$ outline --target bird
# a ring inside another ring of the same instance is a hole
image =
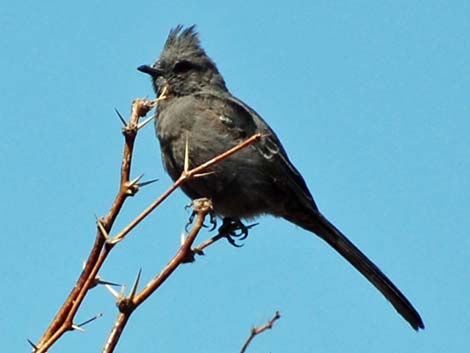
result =
[[[178,25],[170,31],[161,53],[154,64],[138,66],[138,70],[150,75],[153,88],[157,96],[166,96],[158,104],[155,115],[155,129],[159,142],[164,166],[172,180],[177,180],[184,170],[186,151],[190,167],[196,167],[235,146],[258,132],[262,136],[258,141],[210,168],[209,172],[182,185],[183,192],[192,199],[211,198],[214,212],[226,222],[238,225],[243,229],[243,221],[266,215],[282,218],[320,237],[341,255],[377,288],[414,330],[424,329],[424,324],[418,312],[404,295],[381,270],[320,212],[303,177],[290,160],[276,133],[255,110],[231,94],[215,63],[202,48],[195,25],[187,27]]]

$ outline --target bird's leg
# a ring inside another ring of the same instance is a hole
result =
[[[247,238],[249,229],[257,225],[257,223],[245,226],[239,219],[235,219],[228,217],[223,217],[223,224],[219,228],[219,236],[226,237],[228,242],[233,246],[238,247],[244,246],[241,244],[237,244],[235,240],[243,240]]]

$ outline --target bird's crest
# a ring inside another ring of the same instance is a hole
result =
[[[202,55],[206,55],[205,51],[201,47],[199,38],[195,24],[185,29],[182,25],[178,25],[178,26],[171,30],[167,39],[165,43],[163,52],[178,56],[184,55],[193,56],[197,57]]]

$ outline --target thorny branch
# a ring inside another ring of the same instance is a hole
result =
[[[97,263],[105,243],[105,239],[102,235],[100,227],[98,228],[94,243],[88,258],[80,276],[71,292],[45,332],[40,340],[35,346],[35,353],[45,352],[51,346],[67,331],[72,330],[73,320],[75,314],[83,299],[95,280],[98,268]],[[117,216],[129,194],[129,179],[135,138],[138,130],[137,126],[139,118],[146,115],[156,104],[156,101],[138,100],[133,101],[130,120],[122,130],[125,137],[125,143],[121,167],[121,174],[120,187],[117,195],[107,215],[100,222],[103,229],[109,232]]]
[[[120,311],[113,327],[104,346],[103,353],[107,353],[113,351],[128,320],[133,311],[140,305],[161,286],[168,277],[175,271],[178,266],[182,264],[191,252],[191,246],[204,223],[205,216],[212,211],[212,205],[209,199],[198,199],[193,202],[194,209],[197,214],[197,218],[191,231],[176,254],[159,274],[154,278],[143,288],[141,292],[136,294],[134,289],[130,296],[122,298],[118,298],[117,305]],[[136,289],[138,282],[136,279],[136,284],[134,288]]]
[[[146,183],[139,184],[140,177],[130,181],[130,175],[135,138],[139,129],[149,122],[152,117],[139,124],[139,119],[146,116],[150,110],[154,108],[160,100],[166,99],[165,94],[157,99],[152,101],[140,99],[136,99],[132,105],[131,115],[128,124],[118,112],[119,117],[125,126],[122,131],[125,138],[125,142],[121,167],[121,174],[119,190],[107,215],[97,221],[97,231],[94,243],[84,267],[74,287],[37,344],[31,343],[35,353],[42,353],[47,351],[65,332],[77,329],[81,326],[73,323],[75,316],[89,290],[100,282],[98,272],[114,246],[120,242],[124,237],[168,197],[171,193],[188,180],[201,176],[205,170],[258,140],[262,135],[257,134],[222,154],[191,170],[185,169],[179,179],[164,193],[119,233],[112,238],[109,234],[113,225],[128,196],[134,196],[141,186]],[[132,296],[132,308],[128,315],[120,316],[124,313],[121,306],[125,301],[121,302],[119,306],[121,312],[105,345],[105,352],[112,352],[106,348],[112,346],[112,337],[117,337],[115,344],[121,335],[116,333],[123,329],[133,310],[159,287],[181,262],[177,262],[189,254],[193,242],[199,230],[198,222],[202,220],[207,212],[197,211],[198,216],[196,223],[188,238],[172,261],[177,261],[174,263],[170,262],[160,275],[151,282],[138,294]]]

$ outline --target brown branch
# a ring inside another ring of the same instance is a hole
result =
[[[200,244],[196,247],[192,249],[193,253],[201,255],[204,255],[204,249],[213,244],[219,240],[227,237],[226,234],[224,234],[220,233],[206,240]]]
[[[193,207],[198,217],[193,228],[175,256],[170,261],[161,272],[148,283],[139,294],[129,296],[128,298],[118,298],[117,305],[120,311],[116,319],[112,329],[106,341],[102,353],[108,353],[113,352],[130,317],[133,311],[158,289],[175,270],[181,264],[187,262],[188,258],[192,259],[193,253],[191,247],[204,223],[204,219],[207,214],[212,211],[212,205],[210,201],[206,199],[193,200]],[[159,205],[176,189],[184,183],[193,178],[197,178],[200,174],[213,165],[218,163],[244,148],[252,144],[260,138],[262,134],[255,134],[245,141],[199,166],[187,171],[187,160],[188,156],[186,152],[185,168],[178,180],[155,201],[137,217],[112,240],[108,243],[113,245],[124,238],[128,233]],[[205,247],[209,246],[211,244],[206,244]]]
[[[155,277],[143,288],[141,292],[135,295],[133,294],[126,298],[118,298],[117,305],[120,311],[106,342],[102,352],[109,353],[113,351],[133,311],[140,305],[161,286],[170,275],[176,270],[178,266],[185,262],[186,258],[191,254],[191,247],[204,223],[204,219],[208,213],[212,212],[212,203],[207,199],[199,199],[193,201],[194,210],[197,214],[197,218],[191,231],[175,255],[164,268],[159,275]]]
[[[65,332],[72,328],[72,320],[86,293],[92,286],[90,285],[94,282],[93,271],[106,241],[98,228],[93,246],[80,276],[71,292],[36,346],[36,353],[44,352]],[[125,138],[125,143],[121,167],[121,174],[120,187],[117,195],[107,215],[101,222],[103,228],[109,231],[113,224],[126,199],[130,195],[128,191],[128,186],[135,138],[138,130],[137,126],[139,118],[146,115],[155,105],[157,101],[151,101],[138,99],[133,102],[130,120],[123,130]],[[73,311],[70,310],[74,307]]]
[[[258,328],[254,327],[252,329],[249,336],[242,347],[240,351],[240,353],[244,353],[255,336],[260,334],[268,329],[271,329],[273,326],[275,321],[276,321],[281,318],[279,311],[276,311],[275,315],[272,318],[269,322],[262,326]]]
[[[162,97],[154,101],[138,99],[133,102],[130,120],[122,130],[125,137],[125,142],[121,167],[121,174],[119,190],[107,215],[97,222],[97,233],[87,261],[74,287],[57,313],[35,348],[35,353],[42,353],[47,351],[64,333],[78,327],[73,322],[77,312],[89,290],[95,286],[99,270],[114,246],[118,243],[136,226],[167,198],[171,193],[188,180],[201,176],[203,171],[237,152],[258,140],[262,134],[257,134],[222,154],[191,170],[184,170],[181,176],[172,186],[116,236],[111,239],[108,235],[127,197],[132,196],[138,191],[137,181],[130,181],[130,172],[135,139],[140,127],[145,126],[149,119],[139,125],[139,119],[147,114],[161,100],[166,98]],[[153,291],[157,289],[174,270],[173,268],[166,276],[163,271],[160,276],[155,278],[155,284],[150,283],[150,289],[145,289],[136,296],[136,301],[133,305],[138,305],[148,297]],[[193,241],[187,242],[189,249]],[[126,324],[127,318],[122,325]],[[189,250],[185,250],[187,255]]]
[[[191,170],[184,171],[172,186],[167,190],[146,209],[123,229],[115,238],[116,241],[120,241],[146,217],[167,198],[170,194],[184,183],[191,179],[196,177],[208,168],[218,163],[234,154],[252,144],[260,138],[261,134],[257,134],[253,135],[248,139],[223,153],[195,168]]]

